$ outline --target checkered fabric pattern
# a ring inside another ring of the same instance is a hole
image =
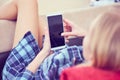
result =
[[[82,54],[81,50],[82,52],[82,47],[78,46],[80,47],[74,46],[70,46],[72,47],[68,47],[58,51],[51,55],[47,58],[45,59],[43,63],[40,67],[40,72],[38,69],[39,74],[41,72],[43,72],[41,76],[43,78],[41,79],[39,80],[59,80],[60,75],[62,71],[66,68],[76,65],[80,63],[84,60]]]
[[[6,63],[3,70],[3,80],[28,80],[32,79],[33,76],[30,76],[34,74],[33,73],[25,69],[27,65],[31,62],[40,50],[34,38],[31,33],[32,32],[27,32],[23,38],[15,48],[13,48],[7,60],[6,59]]]
[[[35,58],[38,53],[39,53],[40,49],[38,46],[38,45],[35,40],[31,33],[32,32],[27,32],[23,38],[15,48],[13,48],[7,60],[3,70],[3,80],[59,80],[59,77],[61,73],[64,69],[77,64],[82,62],[83,60],[82,52],[80,51],[82,51],[82,47],[80,45],[79,47],[77,46],[68,47],[61,50],[55,51],[56,52],[46,58],[43,62],[38,69],[35,74],[34,74],[28,70],[26,68],[27,65]],[[74,60],[76,61],[73,61]],[[74,62],[76,63],[73,63]]]

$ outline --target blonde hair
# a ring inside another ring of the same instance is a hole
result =
[[[107,12],[106,12],[102,14],[97,18],[92,26],[93,28],[94,26],[93,31],[94,31],[92,35],[91,43],[90,47],[90,51],[93,55],[92,54],[93,66],[104,69],[112,70],[116,71],[120,70],[120,15],[118,15],[118,13],[113,12],[109,11]]]

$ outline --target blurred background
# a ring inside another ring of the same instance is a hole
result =
[[[42,14],[47,14],[53,12],[62,12],[66,11],[73,10],[83,7],[89,6],[89,4],[90,0],[39,0],[39,12]]]
[[[73,10],[83,7],[85,7],[89,6],[90,0],[39,0],[39,13],[42,14],[48,14],[52,12],[59,12],[57,11],[61,12]],[[6,2],[10,0],[0,0],[0,5],[1,5]]]

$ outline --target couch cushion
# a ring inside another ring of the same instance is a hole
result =
[[[0,53],[0,80],[2,80],[2,71],[6,60],[10,52],[11,51],[7,51],[7,52]]]

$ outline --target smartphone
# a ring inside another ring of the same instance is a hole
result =
[[[49,30],[50,38],[51,49],[53,50],[57,49],[61,49],[65,47],[65,40],[63,36],[61,36],[61,34],[64,30],[63,27],[63,23],[62,14],[56,14],[52,15],[47,15],[48,25]]]

